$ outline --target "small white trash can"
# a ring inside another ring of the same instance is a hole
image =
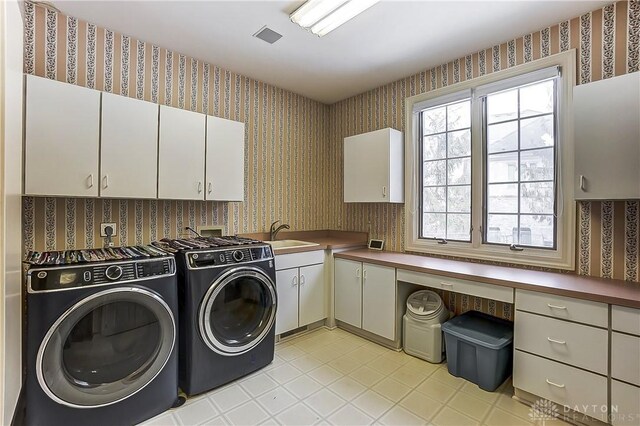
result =
[[[441,328],[441,324],[450,318],[450,314],[439,295],[431,290],[420,290],[410,295],[407,301],[407,309],[403,319],[403,343],[405,353],[409,354],[433,363],[441,363],[444,358],[443,334]]]

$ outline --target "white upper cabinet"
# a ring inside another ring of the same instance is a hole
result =
[[[98,175],[100,124],[100,104],[101,92],[74,85],[34,76],[28,75],[26,80],[25,157],[25,195],[36,195],[84,197],[98,197]]]
[[[404,179],[403,166],[404,160],[403,135],[400,131],[388,128],[344,138],[344,202],[373,202],[400,203],[404,202]]]
[[[244,187],[245,169],[244,165],[245,127],[244,123],[211,116],[207,116],[206,151],[206,192],[205,196],[207,200],[232,201],[244,201]]]
[[[640,72],[628,74],[575,87],[573,94],[575,137],[575,198],[579,200],[618,199],[640,199]]]
[[[157,198],[158,149],[158,105],[143,101],[109,93],[102,93],[102,103],[100,196],[106,197],[129,198]]]
[[[162,105],[160,111],[158,167],[158,199],[168,199],[204,200],[205,140],[205,115]]]

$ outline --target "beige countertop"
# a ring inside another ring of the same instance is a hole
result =
[[[366,247],[368,240],[367,233],[361,232],[330,230],[320,230],[318,231],[297,231],[287,232],[283,231],[277,234],[277,240],[299,240],[319,244],[312,246],[294,247],[277,249],[276,255],[328,249],[333,250],[340,249],[357,248]],[[241,236],[259,239],[265,241],[270,239],[269,233],[253,233],[251,234],[242,234]]]
[[[640,308],[640,283],[629,282],[625,281],[582,276],[570,273],[562,273],[546,272],[523,269],[422,256],[405,253],[369,250],[365,248],[337,253],[334,257],[383,265],[411,271],[429,273],[455,278],[477,281],[485,283],[553,294],[617,305]]]

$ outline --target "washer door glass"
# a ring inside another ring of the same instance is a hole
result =
[[[53,399],[62,404],[77,407],[93,407],[111,404],[129,397],[150,383],[163,368],[171,355],[175,341],[175,321],[169,307],[156,293],[139,288],[132,287],[106,290],[85,298],[70,309],[53,325],[45,337],[38,352],[37,367],[38,379],[43,390]]]
[[[224,275],[212,284],[204,298],[200,311],[201,332],[207,345],[213,350],[224,355],[234,355],[246,352],[263,340],[269,332],[274,324],[276,307],[276,297],[275,286],[272,280],[258,269],[246,267],[233,270]]]

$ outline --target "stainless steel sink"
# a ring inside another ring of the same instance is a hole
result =
[[[286,240],[264,241],[271,245],[274,250],[293,248],[310,247],[320,245],[317,243],[309,242],[297,240],[285,239]]]

